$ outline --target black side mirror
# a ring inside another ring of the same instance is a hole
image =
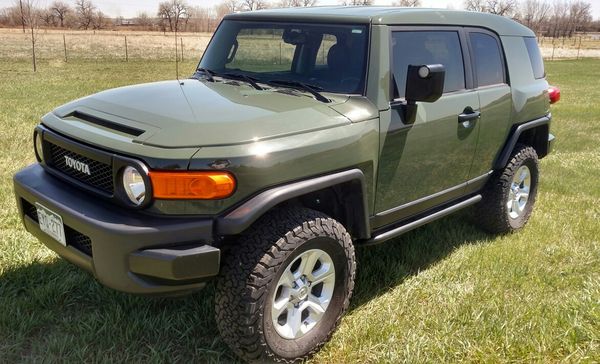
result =
[[[405,94],[406,103],[404,107],[404,122],[408,124],[414,123],[416,116],[417,107],[416,102],[435,102],[442,96],[444,87],[445,73],[445,67],[440,64],[435,64],[431,65],[408,65]]]
[[[445,74],[445,67],[440,64],[436,64],[432,65],[409,65],[408,68],[405,94],[405,98],[408,103],[417,101],[426,102],[433,102],[439,99],[443,93]]]

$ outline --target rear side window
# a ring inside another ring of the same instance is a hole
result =
[[[470,32],[469,37],[473,54],[477,81],[478,86],[483,86],[501,84],[505,82],[504,75],[501,49],[497,39],[489,34],[476,32]]]
[[[397,89],[397,97],[404,97],[406,86],[407,70],[409,65],[436,64],[441,64],[445,66],[445,77],[444,92],[450,92],[465,89],[465,76],[462,51],[458,32],[454,31],[397,31],[392,33],[392,43],[393,71]]]
[[[524,40],[526,46],[533,71],[534,76],[537,80],[545,77],[545,73],[543,61],[541,53],[537,45],[536,39],[533,37],[525,37]]]

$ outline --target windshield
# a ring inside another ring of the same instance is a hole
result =
[[[367,55],[368,30],[366,25],[348,25],[284,23],[225,20],[219,27],[208,47],[198,67],[218,73],[235,73],[253,77],[257,82],[282,81],[299,82],[313,86],[322,91],[349,94],[362,94],[364,89],[365,70]]]

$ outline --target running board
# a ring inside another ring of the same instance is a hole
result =
[[[360,243],[360,246],[376,245],[377,244],[382,243],[390,239],[398,236],[423,225],[448,215],[476,203],[480,201],[482,197],[481,195],[476,195],[463,201],[416,220],[384,232],[374,236],[370,239],[365,241],[364,243]]]

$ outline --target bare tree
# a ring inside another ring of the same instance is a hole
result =
[[[485,0],[465,0],[464,3],[464,7],[465,9],[470,11],[485,12],[487,8]]]
[[[567,31],[570,38],[574,32],[583,30],[588,24],[592,22],[591,8],[591,4],[583,1],[578,0],[571,3],[569,9],[569,27]]]
[[[26,25],[30,32],[31,47],[32,53],[32,57],[33,71],[36,72],[37,70],[36,57],[36,47],[37,37],[39,25],[38,21],[40,18],[40,13],[39,9],[37,9],[35,0],[20,0],[19,9],[20,7],[23,23]]]
[[[49,9],[40,9],[38,16],[42,23],[45,27],[53,27],[57,26],[58,22],[56,17],[54,13]]]
[[[517,0],[464,0],[464,6],[466,10],[481,12],[485,12],[503,16],[513,16],[518,8],[518,4]]]
[[[93,26],[94,19],[96,8],[94,4],[89,0],[75,0],[75,10],[77,18],[77,22],[80,28],[86,30]]]
[[[135,19],[137,24],[141,27],[142,27],[146,30],[151,30],[154,25],[154,20],[145,12],[140,12]]]
[[[93,14],[92,19],[92,23],[91,21],[92,28],[98,30],[107,28],[109,24],[109,19],[102,11],[98,10],[96,10]]]
[[[421,7],[421,1],[419,0],[401,0],[393,3],[394,6],[407,7]]]
[[[311,7],[317,5],[317,0],[283,0],[279,3],[280,7]]]
[[[189,18],[188,6],[186,2],[182,0],[172,0],[159,3],[158,16],[161,20],[161,24],[164,31],[166,28],[167,23],[170,31],[178,31],[185,30],[185,27]]]
[[[551,6],[547,1],[533,0],[525,0],[522,6],[521,13],[522,11],[522,17],[520,20],[523,24],[532,29],[535,33],[539,33],[541,30],[543,25],[547,22],[550,12]]]
[[[486,0],[486,12],[498,15],[505,16],[513,16],[518,7],[517,0]]]
[[[54,1],[49,8],[59,22],[59,24],[61,28],[65,26],[65,20],[68,15],[72,11],[71,7],[67,4],[61,1]]]
[[[266,0],[241,0],[243,10],[250,11],[265,9],[268,8],[268,4]]]
[[[15,6],[18,7],[20,13],[20,17],[23,33],[25,33],[25,26],[26,28],[25,19],[25,11],[24,7],[23,2],[22,0],[17,0]]]
[[[374,0],[342,0],[341,3],[342,5],[347,6],[368,6],[372,5],[373,1]]]

